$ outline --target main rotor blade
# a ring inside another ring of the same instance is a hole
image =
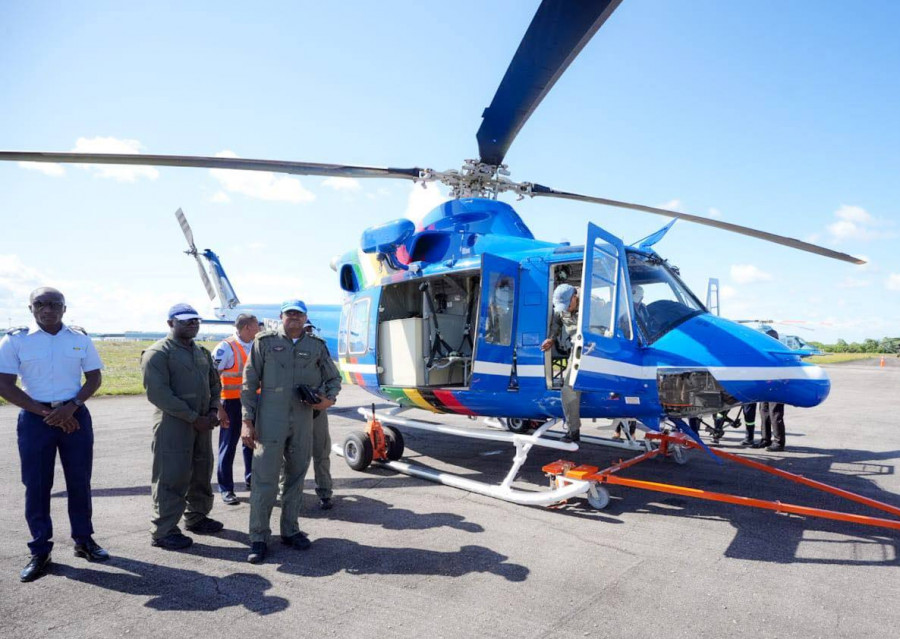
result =
[[[756,238],[823,256],[856,264],[864,264],[866,261],[847,254],[799,240],[726,222],[664,209],[597,197],[559,191],[540,185],[534,184],[532,188],[533,195],[580,201],[651,213],[696,223]]]
[[[176,218],[185,236],[191,250],[196,252],[196,249],[191,228],[186,219],[181,208],[179,208],[175,213]]]
[[[194,254],[203,283],[209,296],[210,300],[215,300],[215,292],[211,281],[204,268],[199,256]]]
[[[18,161],[64,163],[105,164],[163,166],[263,171],[301,175],[311,175],[335,177],[415,179],[419,177],[420,168],[389,168],[300,162],[223,157],[133,154],[9,151],[0,151],[0,161]]]
[[[483,121],[476,135],[482,162],[499,166],[519,131],[559,78],[594,34],[618,6],[622,0],[544,0],[538,9],[505,74],[490,105],[483,113]]]

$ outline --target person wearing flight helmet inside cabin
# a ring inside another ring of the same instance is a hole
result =
[[[578,311],[579,297],[577,289],[569,284],[564,283],[558,285],[553,293],[553,312],[547,337],[541,345],[541,351],[548,351],[555,343],[559,352],[569,356],[572,350],[572,341],[578,329]],[[570,382],[573,366],[573,358],[569,357],[567,367],[563,375],[563,384],[561,395],[565,420],[568,434],[562,440],[568,442],[580,442],[580,406],[581,392],[573,389]]]

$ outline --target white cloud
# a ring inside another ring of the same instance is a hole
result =
[[[719,290],[720,300],[731,300],[736,298],[738,294],[738,290],[733,287],[726,285],[721,285]]]
[[[215,193],[210,199],[211,202],[216,203],[221,203],[226,204],[231,202],[231,198],[225,192],[220,190]]]
[[[712,207],[708,209],[708,214],[710,218],[719,219],[723,216],[720,210],[716,208]]]
[[[403,216],[415,222],[421,221],[428,212],[449,199],[444,195],[436,184],[428,184],[426,188],[422,188],[426,183],[420,184],[413,184],[408,196],[407,207]]]
[[[754,265],[745,264],[747,265],[732,265],[730,269],[731,278],[738,284],[744,284],[763,281],[768,281],[772,280],[772,275],[763,271]]]
[[[837,283],[837,287],[847,289],[862,288],[869,287],[872,283],[869,281],[851,277],[846,277],[841,281]]]
[[[270,172],[249,171],[225,169],[210,169],[210,173],[220,184],[225,191],[233,193],[239,193],[248,197],[270,201],[278,201],[294,203],[309,202],[315,200],[315,194],[304,188],[298,178],[277,175]],[[237,158],[237,154],[227,150],[216,154],[217,157],[224,157]]]
[[[886,233],[877,229],[888,224],[883,221],[875,218],[860,206],[843,205],[833,214],[838,220],[826,226],[826,230],[833,242],[838,243],[848,240],[866,241],[881,238],[893,237],[894,233]]]
[[[258,251],[266,247],[265,243],[257,241],[254,241],[249,243],[247,247],[252,251]]]
[[[65,170],[63,166],[57,163],[31,162],[22,161],[17,163],[19,166],[26,169],[38,171],[53,177],[59,177],[65,175]]]
[[[885,281],[885,287],[889,290],[896,291],[900,291],[900,273],[891,273]]]
[[[329,177],[322,181],[322,185],[328,188],[338,191],[358,191],[362,189],[361,183],[356,178],[333,177]]]
[[[660,205],[658,208],[666,209],[666,210],[682,212],[682,204],[680,200],[676,198],[668,201]]]
[[[138,140],[120,139],[109,137],[97,137],[93,138],[79,138],[73,151],[79,153],[95,153],[140,154],[143,147]],[[113,179],[123,182],[134,182],[139,178],[143,177],[153,180],[157,179],[159,175],[158,169],[148,166],[133,166],[99,165],[78,165],[85,170],[89,171],[96,177]]]

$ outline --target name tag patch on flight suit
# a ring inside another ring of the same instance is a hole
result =
[[[296,356],[299,357],[305,358],[309,358],[310,356],[310,354],[306,352],[300,351],[298,351]]]

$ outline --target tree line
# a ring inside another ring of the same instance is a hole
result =
[[[808,343],[816,346],[825,352],[840,353],[875,353],[896,354],[900,353],[900,337],[894,338],[885,337],[880,340],[871,339],[866,339],[862,342],[849,342],[839,338],[835,344],[827,344],[812,341]]]

